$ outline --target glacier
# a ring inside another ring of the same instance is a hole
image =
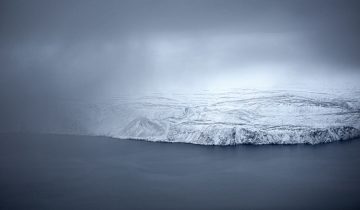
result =
[[[65,126],[42,127],[42,132],[106,136],[123,139],[131,139],[152,141],[188,143],[204,145],[271,144],[317,144],[352,139],[360,137],[360,91],[352,89],[342,90],[313,91],[297,90],[271,90],[238,89],[225,91],[200,91],[196,93],[155,93],[139,96],[121,96],[92,101],[77,101],[71,100],[61,101],[62,106],[66,106],[70,112],[68,118],[72,121]]]

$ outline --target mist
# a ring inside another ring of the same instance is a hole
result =
[[[0,86],[2,126],[7,127],[36,118],[41,122],[62,116],[67,113],[67,109],[56,102],[60,99],[90,99],[164,91],[194,91],[206,89],[245,88],[286,88],[291,87],[310,88],[317,88],[355,87],[360,79],[360,46],[359,42],[360,4],[356,1],[291,1],[279,0],[267,1],[263,0],[245,1],[163,1],[159,0],[149,1],[18,1],[2,0],[0,4]]]

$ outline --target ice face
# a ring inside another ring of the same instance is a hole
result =
[[[109,136],[119,138],[147,140],[151,141],[178,142],[208,145],[264,144],[291,144],[302,143],[315,144],[355,138],[360,136],[360,91],[351,90],[316,92],[293,90],[274,90],[270,91],[250,90],[237,90],[233,91],[213,92],[204,91],[194,94],[164,94],[156,93],[140,97],[121,97],[94,102],[75,103],[71,101],[62,102],[73,109],[72,115],[73,125],[78,125],[86,122],[86,129],[75,129],[76,126],[58,127],[51,127],[43,128],[45,132],[66,133]]]

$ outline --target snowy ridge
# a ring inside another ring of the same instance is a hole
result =
[[[345,140],[360,137],[360,91],[349,90],[340,92],[320,92],[279,90],[275,91],[243,90],[222,92],[205,92],[194,94],[154,94],[137,98],[120,97],[99,102],[83,103],[63,102],[73,110],[72,119],[74,123],[66,128],[49,128],[52,132],[63,133],[75,133],[109,136],[119,138],[149,140],[147,141],[179,142],[206,145],[266,144],[295,144],[299,143],[314,144]],[[81,129],[76,129],[76,125],[81,125]]]

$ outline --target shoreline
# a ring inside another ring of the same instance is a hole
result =
[[[313,144],[307,142],[307,143],[266,143],[262,144],[248,143],[242,143],[225,145],[213,144],[200,144],[189,142],[175,142],[159,140],[152,140],[132,138],[123,138],[110,136],[100,135],[75,134],[58,133],[24,132],[0,132],[0,136],[3,135],[38,135],[61,136],[65,136],[74,137],[72,136],[95,138],[102,138],[109,139],[117,141],[129,141],[142,142],[162,144],[188,145],[191,145],[207,147],[222,147],[226,148],[227,147],[250,146],[260,147],[267,146],[302,146],[300,145],[309,146],[313,146],[324,145],[349,142],[360,140],[360,136],[352,138],[332,141],[328,142],[321,142]]]

